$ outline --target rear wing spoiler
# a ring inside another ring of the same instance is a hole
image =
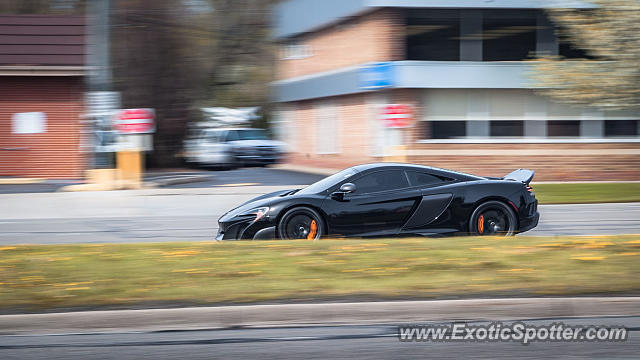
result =
[[[506,175],[501,179],[505,180],[518,181],[523,183],[527,185],[529,185],[535,174],[535,171],[533,170],[522,169],[518,169]]]

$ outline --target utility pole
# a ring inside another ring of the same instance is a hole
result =
[[[87,0],[86,7],[88,24],[87,29],[87,40],[88,52],[86,62],[89,67],[88,75],[86,79],[86,87],[89,92],[87,96],[88,109],[87,109],[92,141],[91,149],[91,159],[90,163],[92,168],[109,168],[113,166],[112,151],[108,147],[115,141],[111,126],[111,114],[120,107],[120,101],[119,94],[112,92],[112,76],[110,62],[110,0]]]

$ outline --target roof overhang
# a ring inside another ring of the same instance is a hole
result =
[[[85,66],[26,66],[0,65],[0,76],[77,76],[85,76],[87,71],[89,68]]]
[[[277,5],[274,12],[274,21],[275,25],[274,38],[280,40],[296,36],[305,33],[315,31],[332,24],[337,23],[347,18],[357,16],[379,8],[436,8],[457,9],[472,8],[479,9],[483,8],[492,9],[533,9],[556,8],[596,8],[594,4],[581,0],[321,0],[288,0]]]
[[[391,68],[387,75],[389,79],[381,89],[403,88],[408,89],[440,89],[453,88],[468,89],[472,88],[481,89],[530,89],[535,88],[529,77],[532,65],[526,62],[474,62],[418,61],[398,61],[386,63]],[[360,66],[345,68],[333,71],[279,81],[272,83],[273,93],[273,101],[282,103],[369,92],[377,90],[366,86],[364,79],[368,78],[368,72],[372,64],[364,64]]]

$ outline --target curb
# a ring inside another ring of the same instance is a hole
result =
[[[580,297],[576,298],[521,298],[453,300],[340,303],[288,304],[208,307],[164,309],[96,311],[61,313],[6,315],[0,315],[0,334],[92,333],[100,332],[217,329],[236,327],[264,327],[324,325],[359,325],[392,323],[397,324],[435,321],[472,320],[492,321],[497,320],[514,320],[569,317],[610,316],[625,316],[640,315],[640,297]]]
[[[203,182],[213,179],[213,175],[187,175],[185,176],[171,177],[164,179],[155,179],[144,182],[144,187],[147,188],[161,187],[173,185]]]
[[[332,175],[342,170],[343,169],[324,168],[303,166],[288,164],[277,164],[270,167],[274,169],[303,173],[318,175],[323,175],[327,176]]]
[[[169,177],[162,179],[155,179],[142,182],[141,186],[137,187],[133,186],[124,186],[113,183],[93,184],[89,183],[85,184],[77,184],[65,186],[57,190],[59,192],[71,192],[94,191],[132,190],[149,189],[159,188],[172,185],[184,184],[208,181],[212,178],[212,175],[188,175],[190,176]]]
[[[46,181],[46,179],[38,178],[0,178],[0,185],[16,185],[37,184],[42,183]]]

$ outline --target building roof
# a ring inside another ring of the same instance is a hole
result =
[[[26,66],[30,67],[45,66],[84,66],[86,50],[85,41],[85,19],[81,16],[34,15],[0,15],[0,66]]]
[[[592,8],[596,6],[584,0],[321,0],[287,0],[276,6],[274,14],[275,29],[274,38],[283,39],[314,31],[347,18],[356,16],[380,8],[388,7],[405,8],[447,8],[451,9],[472,8],[515,9],[571,8]]]

